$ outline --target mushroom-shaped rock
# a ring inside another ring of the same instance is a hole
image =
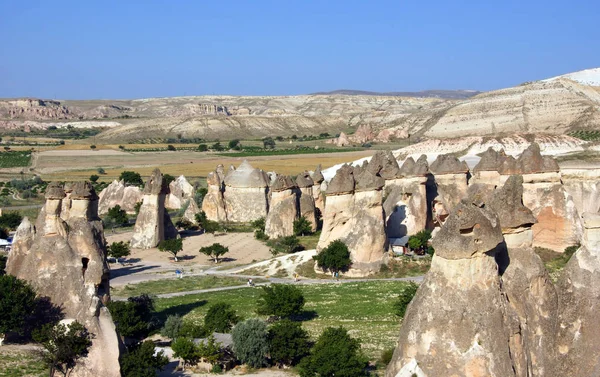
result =
[[[438,156],[434,162],[428,167],[434,175],[450,174],[467,173],[469,170],[467,164],[463,161],[461,162],[457,157],[447,154],[443,154]]]
[[[315,183],[315,184],[319,184],[323,182],[324,180],[324,176],[323,176],[321,171],[322,169],[321,165],[319,164],[315,170],[311,175],[311,177]]]
[[[270,189],[271,192],[277,192],[287,190],[289,190],[296,187],[294,181],[291,177],[283,175],[278,175],[275,180],[271,186]]]
[[[375,174],[369,169],[366,169],[362,171],[360,175],[356,176],[355,191],[359,191],[380,190],[385,186],[385,180],[381,177]]]
[[[317,229],[316,210],[314,194],[314,190],[320,190],[320,188],[314,186],[314,183],[309,173],[305,171],[297,176],[296,181],[296,185],[298,186],[299,204],[299,215],[309,221],[311,224],[312,231],[316,231]]]
[[[498,215],[504,233],[509,232],[509,229],[531,228],[532,225],[537,222],[532,212],[523,205],[523,177],[519,175],[511,175],[502,187],[494,192],[488,203],[489,207]]]
[[[212,221],[223,222],[227,220],[225,205],[222,188],[222,181],[220,178],[220,173],[217,171],[211,172],[207,175],[207,194],[204,196],[202,204],[202,209],[205,213],[207,218]]]
[[[300,188],[314,187],[314,182],[309,173],[305,171],[305,172],[299,174],[296,178],[296,185]]]
[[[479,163],[474,167],[473,171],[474,173],[484,171],[498,171],[501,167],[506,157],[504,150],[497,151],[490,146],[481,156]]]
[[[288,176],[279,175],[271,187],[271,194],[270,209],[267,215],[265,223],[265,234],[271,238],[278,238],[294,235],[293,224],[294,220],[298,217],[297,203],[295,190],[293,190],[296,186],[293,180]]]
[[[49,183],[45,192],[45,198],[48,200],[61,200],[66,197],[66,195],[62,185],[58,182],[53,182]]]
[[[327,188],[327,194],[331,195],[335,195],[346,194],[354,192],[355,181],[353,173],[353,168],[349,165],[345,164],[338,169],[335,175],[330,182]]]
[[[230,172],[225,178],[224,182],[226,186],[240,188],[263,188],[268,187],[269,179],[263,171],[253,168],[247,160],[244,160],[236,170]]]
[[[261,170],[253,168],[246,160],[235,170],[231,170],[224,179],[225,186],[224,197],[227,220],[233,222],[249,222],[266,216],[268,207],[267,198],[267,191],[269,179],[266,173]]]

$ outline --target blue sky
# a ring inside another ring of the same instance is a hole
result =
[[[34,97],[67,99],[128,98],[213,94],[250,95],[291,95],[338,89],[354,89],[378,91],[414,91],[428,89],[467,89],[492,90],[600,65],[600,28],[598,24],[600,1],[513,0],[345,1],[308,0],[300,1],[262,1],[258,0],[220,1],[32,1],[0,0],[0,97]]]

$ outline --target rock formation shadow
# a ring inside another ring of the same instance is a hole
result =
[[[145,266],[137,266],[123,267],[118,269],[114,269],[110,271],[110,279],[114,278],[141,272],[147,270],[154,269],[159,267],[161,266],[155,265],[149,265]]]
[[[182,304],[170,307],[165,309],[161,311],[157,311],[156,314],[157,317],[162,324],[170,315],[178,315],[183,318],[188,313],[197,308],[206,305],[208,302],[205,300],[199,300],[191,303]]]
[[[507,245],[505,241],[501,242],[496,248],[495,255],[494,253],[495,260],[498,266],[498,272],[501,277],[507,268],[510,264],[510,258]]]

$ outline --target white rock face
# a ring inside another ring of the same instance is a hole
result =
[[[100,192],[99,196],[98,211],[100,215],[106,214],[110,208],[118,205],[128,213],[135,213],[135,206],[137,203],[142,201],[143,194],[139,187],[133,186],[125,186],[124,182],[115,180],[108,186]]]
[[[180,209],[187,200],[193,199],[194,193],[194,188],[187,180],[185,176],[181,175],[169,184],[169,189],[170,193],[166,196],[165,204],[166,208],[175,209]]]
[[[266,217],[265,226],[265,234],[270,238],[274,239],[282,237],[290,236],[294,234],[293,227],[294,220],[298,217],[298,213],[296,195],[291,189],[280,191],[272,192],[271,197],[269,213]]]
[[[409,235],[413,235],[426,228],[427,222],[427,216],[426,177],[408,177],[386,182],[386,186],[387,198],[383,206],[385,211],[386,219],[386,231],[389,238],[400,238]]]
[[[268,211],[267,191],[269,179],[266,174],[262,170],[254,169],[246,160],[236,169],[231,171],[225,176],[224,181],[225,186],[224,197],[226,215],[228,221],[237,222],[250,222],[266,216]]]

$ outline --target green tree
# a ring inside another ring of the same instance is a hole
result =
[[[108,246],[107,247],[108,256],[118,259],[129,256],[131,251],[130,250],[129,244],[123,241],[117,241],[119,242],[114,242]]]
[[[127,353],[123,354],[120,359],[121,372],[123,377],[156,377],[158,371],[162,370],[168,363],[169,361],[162,351],[155,353],[155,343],[149,340],[135,345],[129,349]]]
[[[419,251],[423,251],[427,249],[428,242],[431,238],[431,231],[427,230],[422,230],[414,235],[410,236],[408,241],[408,245],[411,250]]]
[[[176,151],[176,147],[170,144],[167,146],[167,150],[170,151]]]
[[[96,145],[90,145],[90,149],[94,150],[95,149],[97,148]]]
[[[173,356],[179,358],[183,360],[183,369],[185,372],[185,366],[195,364],[199,361],[200,357],[199,350],[195,343],[194,343],[192,339],[184,337],[179,337],[171,343],[171,347],[173,351]]]
[[[215,151],[220,151],[224,150],[224,148],[221,144],[220,142],[217,142],[213,144],[210,149],[214,150]]]
[[[4,255],[0,255],[0,276],[6,275],[5,274],[5,270],[7,261],[7,257]],[[5,230],[0,228],[0,232]],[[5,237],[0,237],[1,238],[7,238]]]
[[[183,321],[178,336],[188,337],[195,338],[201,338],[206,337],[209,333],[203,325],[200,325],[190,321]]]
[[[167,186],[176,179],[175,177],[169,174],[164,174],[163,176],[163,180]]]
[[[183,242],[181,238],[173,238],[175,239],[170,239],[161,241],[158,245],[158,249],[163,252],[165,251],[171,253],[174,257],[175,262],[178,262],[177,255],[183,248]]]
[[[202,207],[202,203],[204,199],[204,198],[207,194],[208,190],[206,187],[202,187],[198,188],[194,196],[194,199],[199,207]]]
[[[143,181],[139,173],[131,171],[122,171],[119,177],[119,180],[123,180],[126,185],[137,186],[143,186]]]
[[[200,248],[199,252],[208,256],[213,259],[215,263],[219,263],[219,257],[229,252],[229,249],[219,243],[215,243],[210,246]]]
[[[302,236],[309,235],[313,233],[312,228],[312,224],[303,216],[302,216],[293,221],[293,230],[295,235],[298,236]]]
[[[126,301],[110,301],[107,306],[115,323],[117,330],[121,336],[136,339],[141,339],[148,335],[153,326],[152,321],[154,309],[154,299],[147,294],[143,294],[135,297],[131,297]]]
[[[301,290],[292,285],[286,284],[273,284],[270,286],[263,286],[257,304],[257,313],[263,315],[272,315],[283,318],[288,318],[301,313],[305,303],[305,299]]]
[[[4,212],[0,217],[0,227],[5,228],[7,228],[11,230],[16,230],[16,229],[20,224],[22,220],[22,217],[19,212],[15,211],[7,211],[9,212]]]
[[[272,239],[268,240],[266,244],[271,247],[271,251],[274,256],[280,253],[292,253],[303,249],[303,247],[300,243],[299,239],[293,235],[291,236],[281,237],[276,239]]]
[[[316,261],[318,267],[325,271],[337,272],[346,270],[351,264],[350,254],[346,245],[340,240],[336,240],[332,242],[318,254],[314,258]]]
[[[209,308],[204,319],[204,326],[207,331],[211,332],[228,333],[234,325],[238,323],[240,319],[237,315],[235,309],[233,309],[231,305],[223,302],[217,302]]]
[[[90,181],[94,183],[96,183],[98,181],[99,177],[98,175],[94,174],[92,174],[89,178]]]
[[[265,231],[266,222],[265,217],[261,217],[257,219],[252,221],[251,220],[250,226],[256,230],[260,230]]]
[[[198,346],[199,356],[207,362],[213,364],[219,361],[223,355],[221,344],[217,342],[212,334],[204,341],[201,341]]]
[[[140,209],[143,203],[144,202],[138,202],[134,205],[134,209],[136,216],[139,215]]]
[[[205,144],[200,144],[198,147],[198,151],[200,152],[204,152],[208,151],[208,146]]]
[[[69,371],[74,368],[79,358],[87,355],[89,347],[92,345],[92,336],[83,325],[76,321],[68,325],[60,324],[46,324],[40,329],[34,332],[34,339],[44,347],[42,358],[46,364],[50,367],[50,376],[54,376],[55,371],[59,371],[66,377]]]
[[[394,312],[397,316],[403,318],[405,315],[408,306],[417,292],[418,286],[415,282],[410,282],[404,285],[397,299],[393,304]]]
[[[105,169],[100,167],[101,168],[97,168],[97,170],[98,174],[104,175],[105,173],[106,175]]]
[[[238,139],[234,139],[230,141],[229,140],[228,147],[230,149],[237,149],[240,144],[240,140]]]
[[[266,364],[266,356],[269,350],[268,343],[268,336],[267,327],[264,321],[256,318],[251,318],[240,323],[235,326],[232,332],[233,350],[237,358],[242,362],[254,368],[259,368]]]
[[[341,327],[337,328],[328,327],[323,332],[318,339],[311,351],[311,354],[304,359],[299,365],[300,377],[332,377],[336,376],[351,377],[359,377],[367,375],[368,360],[360,354],[360,341],[350,337],[346,329]]]
[[[126,211],[121,208],[120,205],[115,205],[115,206],[109,209],[107,214],[106,217],[108,223],[110,224],[114,224],[118,226],[123,226],[127,224],[128,224],[129,219],[128,219]]]
[[[283,320],[272,325],[268,332],[269,352],[271,360],[279,366],[293,366],[299,363],[301,359],[308,355],[310,350],[310,343],[308,333],[302,327],[300,323],[294,322],[287,320]]]
[[[22,334],[28,318],[35,311],[35,300],[36,294],[32,287],[26,282],[11,275],[2,274],[0,277],[0,347],[7,332],[12,331]]]
[[[171,339],[174,339],[178,337],[180,333],[183,322],[179,315],[172,315],[168,316],[162,329],[161,330],[161,335]]]
[[[276,144],[272,137],[266,137],[262,139],[264,149],[274,149],[276,145]]]
[[[203,229],[205,233],[209,233],[213,234],[218,231],[221,227],[219,223],[211,220],[208,220],[204,211],[201,211],[201,212],[195,215],[196,222],[197,222],[199,226]]]

